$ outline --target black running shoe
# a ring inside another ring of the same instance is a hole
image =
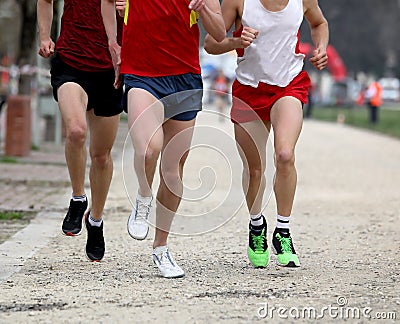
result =
[[[272,242],[273,250],[277,257],[278,264],[285,267],[299,267],[300,263],[294,247],[290,232],[284,231],[280,231],[277,229],[274,230]]]
[[[249,240],[248,253],[248,257],[251,263],[257,268],[262,268],[267,266],[270,258],[267,241],[267,224],[264,216],[262,216],[263,222],[262,228],[258,231],[254,231],[254,230],[249,222]]]
[[[70,236],[75,236],[80,234],[82,229],[82,219],[87,208],[88,203],[86,199],[84,202],[79,201],[75,201],[71,198],[69,208],[62,225],[62,230],[65,235]]]
[[[87,231],[86,256],[92,261],[96,261],[99,262],[103,258],[105,251],[105,243],[103,233],[103,221],[100,227],[90,225],[88,218],[90,211],[85,216],[85,223]]]

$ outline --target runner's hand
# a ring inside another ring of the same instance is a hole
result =
[[[325,48],[317,48],[317,49],[313,51],[313,55],[310,59],[310,62],[319,70],[321,70],[326,67],[326,66],[328,62],[328,57]]]
[[[41,56],[45,58],[47,58],[53,55],[54,53],[55,45],[53,41],[49,38],[49,39],[41,41],[40,40],[40,45],[38,53]]]
[[[120,75],[120,70],[121,58],[120,56],[121,52],[121,48],[117,42],[113,42],[113,43],[109,45],[109,49],[111,56],[114,69],[115,73],[115,77],[114,86],[116,89],[120,87],[122,79]]]
[[[200,12],[205,6],[205,0],[191,0],[189,4],[189,9],[193,10],[197,12]]]
[[[242,48],[246,48],[251,45],[255,38],[256,39],[257,37],[259,32],[256,30],[252,28],[245,26],[243,29],[241,36],[241,42]]]
[[[123,17],[125,13],[126,4],[126,0],[116,0],[115,3],[116,9],[121,17]]]

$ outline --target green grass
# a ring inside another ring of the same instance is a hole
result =
[[[0,220],[20,220],[24,218],[25,216],[25,214],[21,212],[3,211],[2,213],[0,210]]]
[[[312,113],[312,117],[318,120],[337,122],[339,115],[344,116],[344,123],[353,126],[375,131],[379,132],[399,138],[400,138],[400,109],[395,110],[383,109],[379,109],[379,120],[377,124],[371,125],[369,121],[369,110],[365,107],[354,107],[350,108],[334,107],[322,107],[324,108],[315,107]]]
[[[120,114],[120,120],[126,122],[128,121],[128,114],[124,112]]]
[[[0,163],[16,163],[18,162],[16,158],[8,156],[4,156],[0,158]]]

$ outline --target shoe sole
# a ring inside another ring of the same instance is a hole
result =
[[[128,233],[133,239],[141,241],[146,239],[148,235],[149,229],[150,228],[148,228],[145,236],[143,237],[139,237],[135,236],[132,234],[131,233],[129,230],[129,227],[130,215],[127,222],[127,231]]]
[[[70,237],[77,236],[81,235],[82,231],[81,229],[78,233],[66,232],[64,232],[64,230],[62,230],[62,234],[66,236],[72,236]]]
[[[89,257],[86,252],[86,248],[85,251],[86,258],[89,260],[87,261],[100,263],[101,262],[103,258],[101,259],[93,259],[89,258]]]
[[[87,255],[86,250],[85,248],[85,252],[86,258],[89,260],[87,261],[94,262],[99,262],[97,263],[102,262],[100,261],[104,258],[100,259],[92,259]]]
[[[277,259],[277,264],[282,267],[293,268],[299,268],[300,266],[300,262],[297,266],[294,262],[295,261],[290,261],[286,264],[284,264],[280,263]],[[277,255],[277,252],[273,245],[272,246],[271,248],[274,254]]]
[[[185,273],[181,274],[182,275],[170,276],[165,276],[161,274],[163,273],[160,273],[160,277],[168,279],[181,278],[185,277]],[[160,270],[157,265],[155,261],[153,260],[154,265],[156,266],[158,270]]]

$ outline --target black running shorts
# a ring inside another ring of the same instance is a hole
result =
[[[51,61],[51,84],[53,88],[53,95],[56,101],[58,101],[58,97],[57,93],[59,87],[68,82],[72,82],[81,86],[88,96],[88,100],[87,111],[94,109],[94,114],[97,116],[101,116],[108,117],[120,114],[122,111],[122,87],[115,89],[113,85],[115,77],[113,69],[99,72],[89,72],[76,69],[63,62],[57,53]]]

